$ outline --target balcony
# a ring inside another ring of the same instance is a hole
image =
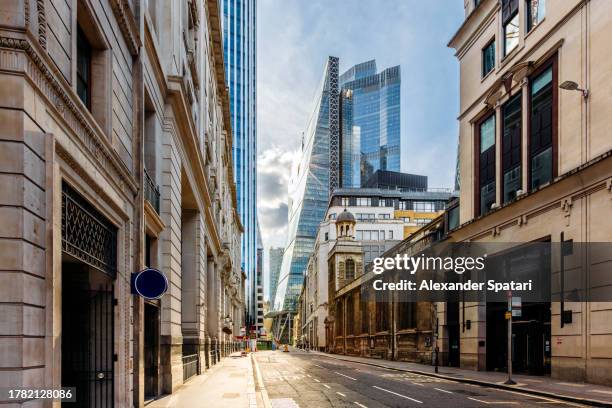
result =
[[[158,214],[160,213],[160,192],[159,188],[150,176],[146,169],[144,169],[144,195],[145,200],[149,202]]]

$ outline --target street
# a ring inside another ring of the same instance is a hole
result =
[[[541,397],[451,381],[422,375],[375,367],[362,364],[338,360],[318,353],[312,353],[291,349],[290,353],[266,351],[257,353],[255,357],[273,408],[306,407],[422,407],[481,407],[489,405],[502,406],[508,405],[524,407],[561,406],[581,406],[572,403]]]

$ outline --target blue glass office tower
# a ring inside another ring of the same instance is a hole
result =
[[[313,251],[318,228],[327,208],[330,190],[338,187],[339,166],[338,159],[339,133],[339,101],[338,74],[339,60],[335,57],[329,57],[325,68],[324,75],[314,101],[314,108],[302,138],[299,157],[294,165],[289,183],[288,222],[288,237],[282,261],[274,304],[274,310],[295,312],[303,281],[303,274],[309,257]]]
[[[231,118],[233,134],[233,156],[235,180],[237,187],[238,208],[244,229],[242,240],[242,266],[247,276],[245,293],[247,310],[247,324],[255,326],[257,319],[257,286],[264,282],[257,282],[257,262],[256,179],[257,132],[256,127],[256,0],[221,0],[224,49],[224,57],[226,69],[226,79],[229,86]]]
[[[389,67],[378,74],[375,59],[354,66],[340,76],[341,98],[341,126],[342,130],[341,157],[342,168],[341,177],[343,187],[361,187],[376,170],[400,171],[400,97],[401,75],[399,66]]]

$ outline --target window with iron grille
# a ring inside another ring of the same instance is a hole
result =
[[[114,278],[117,270],[117,228],[74,189],[64,182],[62,188],[62,250],[76,258]]]

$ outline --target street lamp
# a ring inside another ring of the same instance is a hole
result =
[[[576,82],[572,81],[565,81],[559,85],[559,88],[566,90],[576,91],[580,91],[585,99],[589,97],[589,92],[587,89],[583,89],[579,87],[579,86]]]

